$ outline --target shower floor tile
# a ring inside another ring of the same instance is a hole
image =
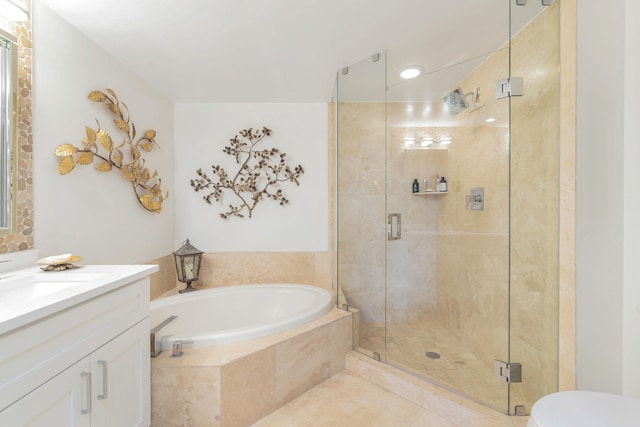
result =
[[[445,327],[432,323],[425,324],[411,323],[391,323],[387,325],[386,333],[383,325],[360,322],[361,337],[359,350],[366,354],[376,352],[381,355],[381,359],[392,365],[449,388],[502,410],[507,407],[508,387],[506,383],[493,376],[494,359],[483,360],[479,352],[468,344],[461,342]],[[511,402],[518,401],[512,390]],[[427,352],[434,357],[441,356],[438,358],[428,357]]]

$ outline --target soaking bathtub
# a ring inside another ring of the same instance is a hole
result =
[[[152,328],[171,316],[177,316],[177,320],[166,326],[159,333],[162,338],[162,349],[170,349],[175,340],[193,341],[188,347],[195,348],[242,341],[274,334],[298,327],[321,317],[330,311],[334,304],[330,293],[320,287],[298,284],[252,284],[201,290],[151,301],[150,324]]]

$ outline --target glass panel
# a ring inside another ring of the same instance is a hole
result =
[[[510,256],[511,260],[511,318],[511,360],[523,364],[523,382],[511,384],[510,410],[514,410],[515,405],[523,405],[528,413],[535,401],[545,395],[558,390],[558,330],[559,256],[558,252],[559,236],[559,103],[560,99],[559,80],[559,22],[560,0],[556,0],[551,6],[545,7],[538,1],[529,1],[526,6],[512,6],[513,20],[521,19],[520,15],[534,16],[522,30],[514,34],[511,43],[511,75],[523,77],[524,96],[511,98],[511,226]]]
[[[495,81],[508,77],[508,25],[503,25],[503,47],[459,64],[389,88],[388,103],[388,210],[403,212],[403,240],[387,242],[387,358],[390,363],[479,400],[502,411],[507,412],[508,385],[493,375],[494,359],[508,360],[508,294],[509,160],[508,99],[495,100]],[[406,85],[412,85],[413,101],[402,101],[407,91]],[[444,176],[447,191],[438,191],[436,181]],[[419,182],[419,193],[411,193],[414,179]],[[475,188],[479,193],[477,201],[472,194]],[[505,5],[505,24],[508,13]]]
[[[339,305],[347,304],[354,313],[354,348],[370,356],[377,352],[384,359],[385,249],[385,94],[385,55],[382,53],[375,57],[367,58],[337,73],[337,272],[339,288]]]

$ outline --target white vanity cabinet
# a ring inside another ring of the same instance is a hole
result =
[[[70,426],[82,427],[92,425],[90,416],[82,414],[82,407],[88,381],[82,374],[90,370],[89,360],[82,360],[68,368],[0,413],[0,425],[13,427],[22,426],[44,427],[57,426],[61,427]]]
[[[22,325],[3,332],[0,327],[0,384],[0,426],[14,427],[25,426],[106,426],[129,427],[150,425],[150,378],[149,343],[149,274],[158,270],[156,266],[118,266],[122,274],[113,280],[109,273],[99,274],[101,285],[85,283],[73,291],[65,289],[65,303],[59,304],[59,309],[39,309],[43,317],[30,321],[34,315],[27,316]],[[125,274],[129,269],[124,267],[132,267],[136,274]],[[3,295],[2,282],[0,282],[0,299]]]

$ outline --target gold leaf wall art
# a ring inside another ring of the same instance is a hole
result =
[[[231,174],[219,165],[211,165],[214,178],[210,178],[201,168],[196,171],[198,177],[190,182],[196,192],[207,190],[211,192],[202,197],[208,204],[212,204],[212,199],[218,202],[222,201],[224,191],[230,191],[237,200],[236,204],[229,204],[227,210],[219,214],[220,218],[227,219],[231,216],[243,218],[247,215],[250,219],[254,210],[260,201],[267,199],[271,199],[284,206],[290,202],[279,187],[281,183],[292,182],[299,186],[299,178],[305,172],[300,164],[292,168],[286,164],[286,153],[280,152],[277,148],[259,149],[258,144],[266,137],[271,136],[272,130],[266,127],[260,129],[247,129],[239,131],[240,139],[237,134],[223,150],[224,153],[234,157],[239,167],[236,173]]]
[[[69,174],[77,165],[88,165],[97,162],[96,170],[100,172],[109,172],[115,169],[129,182],[140,205],[150,212],[161,213],[163,201],[168,197],[168,192],[163,193],[157,171],[151,172],[145,165],[145,160],[141,155],[140,148],[145,152],[151,152],[155,147],[159,147],[155,139],[156,135],[155,130],[147,130],[138,140],[135,126],[131,119],[128,108],[125,103],[120,101],[113,90],[108,88],[104,91],[93,91],[88,95],[88,99],[94,102],[106,104],[107,109],[116,117],[112,120],[116,127],[123,135],[122,141],[118,146],[114,143],[111,135],[102,127],[96,118],[97,128],[85,127],[86,136],[82,141],[82,145],[78,147],[72,144],[63,144],[57,147],[54,154],[59,158],[58,171],[60,175]]]

